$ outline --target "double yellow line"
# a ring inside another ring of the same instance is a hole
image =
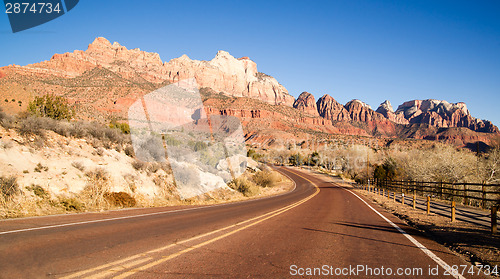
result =
[[[301,177],[311,183],[317,189],[313,194],[299,201],[287,206],[241,222],[203,234],[175,243],[163,247],[139,254],[117,261],[79,272],[61,278],[67,279],[83,277],[102,278],[110,276],[114,274],[122,273],[112,278],[124,278],[153,267],[191,251],[207,245],[221,239],[225,238],[238,232],[258,224],[283,213],[304,203],[316,196],[320,191],[318,187],[315,183],[303,176],[293,171],[292,172],[296,175]],[[185,249],[137,267],[136,266],[148,261],[153,260],[153,254],[166,250],[170,248],[225,231],[231,229],[235,229],[226,233],[195,245],[189,247]],[[95,274],[89,274],[101,270],[101,271]]]

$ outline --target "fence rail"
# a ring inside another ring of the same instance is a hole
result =
[[[392,192],[393,200],[396,200],[396,193],[401,193],[401,200],[404,205],[404,195],[413,195],[413,208],[415,208],[416,196],[422,196],[427,197],[427,215],[430,211],[430,198],[451,201],[451,220],[455,221],[455,208],[457,202],[470,206],[476,206],[491,210],[491,233],[497,233],[497,211],[500,205],[500,184],[455,183],[439,182],[403,181],[405,180],[396,181],[373,179],[364,182],[362,187],[371,192],[372,191],[383,195],[386,191],[389,198]]]
[[[369,181],[376,187],[406,194],[414,194],[422,196],[427,196],[461,203],[465,205],[480,207],[487,209],[500,205],[500,184],[459,183],[437,182],[431,182],[395,180],[387,180],[376,179]]]

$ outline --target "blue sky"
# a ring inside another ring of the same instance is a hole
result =
[[[12,64],[24,65],[50,59],[53,54],[83,49],[99,35],[128,47],[159,53],[164,61],[186,54],[193,59],[211,60],[218,50],[226,50],[236,57],[247,56],[257,63],[259,71],[272,75],[296,97],[303,91],[312,92],[317,98],[327,93],[343,104],[355,98],[365,101],[375,109],[386,99],[390,100],[395,108],[404,101],[430,98],[446,100],[450,102],[466,102],[473,116],[500,124],[500,1],[312,1],[174,1],[82,0],[74,9],[65,15],[43,25],[15,34],[11,32],[7,16],[2,7],[0,18],[0,67]]]

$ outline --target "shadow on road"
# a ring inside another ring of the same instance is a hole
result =
[[[410,248],[419,249],[417,246],[404,244],[388,241],[372,238],[355,235],[341,233],[322,230],[309,228],[303,228],[304,230],[316,232],[325,233],[355,238],[364,240],[368,240],[383,243],[385,243],[397,246],[410,247]],[[428,250],[441,253],[443,253],[443,251],[442,251],[431,249]],[[452,255],[454,254],[450,253],[446,252],[446,254]]]

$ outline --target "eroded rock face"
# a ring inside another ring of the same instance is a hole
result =
[[[377,112],[381,114],[386,118],[391,121],[398,124],[407,124],[410,122],[402,116],[400,114],[396,115],[390,102],[390,101],[387,100],[381,104],[376,111]]]
[[[292,106],[294,99],[281,84],[271,76],[258,72],[256,63],[246,57],[238,59],[223,51],[219,51],[215,57],[209,61],[192,60],[186,55],[176,58],[164,63],[158,54],[142,51],[138,49],[128,49],[116,42],[112,44],[105,38],[99,37],[92,42],[86,51],[76,50],[72,53],[56,54],[48,61],[17,68],[21,71],[39,74],[53,75],[68,78],[74,78],[97,67],[108,69],[124,78],[139,82],[143,79],[149,82],[157,83],[166,82],[174,82],[194,77],[200,87],[208,87],[231,96],[255,98],[271,104],[281,104]]]
[[[403,117],[412,123],[428,124],[433,126],[446,128],[451,127],[465,127],[478,132],[497,133],[499,132],[498,128],[489,121],[480,120],[471,116],[465,103],[461,102],[457,103],[448,103],[450,102],[431,99],[425,100],[414,100],[406,102],[399,106],[395,114],[400,117]]]
[[[324,118],[333,121],[347,121],[351,120],[348,112],[343,105],[337,102],[334,98],[327,94],[325,94],[319,99],[316,104],[318,111],[319,115]]]
[[[354,99],[346,104],[344,107],[345,107],[349,114],[349,115],[353,121],[367,122],[372,121],[380,121],[385,120],[383,116],[380,114],[372,110],[370,106],[360,100]]]
[[[307,114],[315,117],[319,116],[314,96],[310,93],[306,92],[302,92],[293,104],[293,107],[302,111]]]

